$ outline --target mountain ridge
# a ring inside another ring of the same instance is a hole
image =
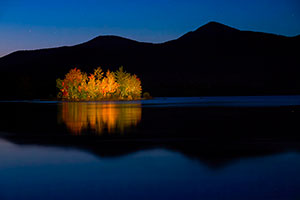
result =
[[[0,83],[14,82],[8,89],[4,88],[0,98],[29,98],[34,97],[38,98],[52,96],[56,96],[55,79],[63,76],[71,68],[77,67],[90,73],[95,67],[101,66],[104,70],[110,69],[114,70],[123,65],[127,71],[137,74],[142,80],[144,91],[148,91],[156,96],[197,96],[201,95],[280,94],[300,94],[300,82],[295,74],[300,73],[299,67],[300,61],[295,50],[300,43],[300,36],[289,37],[259,32],[243,31],[215,22],[210,22],[193,31],[187,33],[177,39],[161,43],[154,43],[140,42],[122,37],[109,35],[96,37],[86,42],[76,45],[36,50],[18,51],[0,58],[0,71],[2,75]]]
[[[58,47],[43,48],[28,50],[18,50],[4,56],[0,57],[0,59],[15,53],[18,52],[26,52],[44,50],[73,47],[84,44],[103,39],[110,38],[122,39],[130,41],[137,43],[149,44],[156,45],[167,43],[181,38],[188,34],[194,34],[204,30],[210,32],[212,27],[216,28],[217,27],[224,30],[232,30],[242,32],[246,32],[260,34],[267,34],[267,35],[283,37],[290,38],[300,38],[300,34],[295,36],[287,36],[279,34],[269,33],[258,31],[240,30],[224,24],[215,21],[211,21],[207,23],[192,31],[190,31],[175,39],[173,39],[163,42],[156,43],[139,41],[137,40],[124,37],[115,35],[100,35],[93,38],[84,42],[72,45],[56,46]]]

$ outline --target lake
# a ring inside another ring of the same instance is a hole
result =
[[[155,98],[150,100],[113,102],[89,102],[31,101],[0,101],[0,200],[22,199],[169,199],[300,199],[300,136],[300,96],[245,96],[243,97],[203,97]]]

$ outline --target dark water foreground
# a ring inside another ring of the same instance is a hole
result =
[[[198,98],[159,98],[145,101],[127,102],[91,102],[75,103],[32,101],[0,102],[0,199],[101,199],[300,199],[300,187],[300,96],[274,96],[272,97],[220,97]]]

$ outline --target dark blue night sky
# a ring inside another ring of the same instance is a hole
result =
[[[66,45],[71,45],[84,42],[100,35],[117,35],[141,41],[154,42],[161,42],[177,38],[187,32],[196,29],[201,26],[210,21],[216,21],[244,30],[249,30],[266,32],[290,36],[294,36],[300,34],[300,0],[253,0],[249,1],[231,0],[217,0],[213,1],[195,0],[128,0],[124,1],[118,0],[86,0],[82,1],[70,0],[53,0],[49,1],[33,0],[0,0],[0,56],[22,49],[33,49]]]

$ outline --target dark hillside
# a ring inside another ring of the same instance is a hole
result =
[[[47,98],[56,94],[55,82],[56,78],[61,77],[71,68],[78,67],[85,71],[90,71],[100,65],[105,71],[108,67],[113,70],[123,65],[127,71],[137,74],[141,78],[144,90],[155,96],[185,96],[214,95],[258,95],[281,94],[300,94],[300,81],[298,77],[300,70],[300,58],[297,53],[300,45],[300,37],[288,37],[270,34],[247,31],[241,31],[216,22],[211,22],[196,30],[188,33],[177,39],[160,44],[143,43],[115,36],[101,36],[87,42],[75,46],[29,51],[18,51],[4,57],[0,58],[1,86],[1,98],[7,99],[22,98]]]

